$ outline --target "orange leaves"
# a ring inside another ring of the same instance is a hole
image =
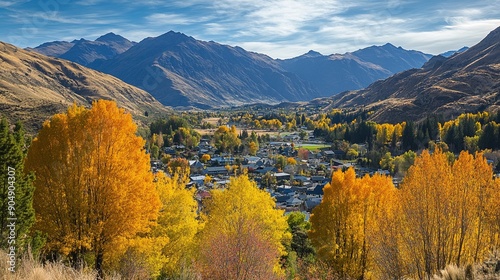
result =
[[[321,204],[314,209],[311,219],[312,226],[310,237],[318,252],[318,257],[344,276],[367,279],[370,274],[376,279],[412,277],[422,279],[431,275],[449,264],[456,264],[460,266],[476,263],[484,257],[488,249],[497,244],[498,220],[497,200],[500,186],[493,178],[492,168],[480,152],[474,156],[464,151],[455,161],[451,162],[448,155],[437,149],[432,155],[426,150],[417,158],[404,179],[400,190],[394,189],[389,177],[378,175],[371,177],[356,178],[353,169],[344,172],[338,171],[333,174],[331,183],[324,188],[324,196]]]
[[[375,224],[375,216],[386,203],[386,197],[390,196],[395,190],[389,177],[378,175],[372,177],[366,176],[362,178],[357,178],[354,169],[350,168],[346,172],[338,171],[333,174],[331,183],[325,186],[323,200],[313,211],[311,218],[312,228],[309,235],[313,244],[317,250],[319,259],[327,263],[342,275],[356,278],[363,277],[369,270],[370,264],[368,239]]]
[[[397,207],[400,214],[394,214],[388,219],[393,227],[400,229],[396,232],[387,229],[381,238],[395,240],[376,250],[377,257],[381,260],[379,268],[385,276],[394,275],[424,278],[443,268],[448,264],[456,264],[461,266],[478,262],[483,258],[493,240],[490,239],[493,233],[488,222],[488,209],[496,208],[495,203],[488,195],[498,191],[498,186],[494,183],[492,170],[481,153],[471,156],[468,152],[462,152],[454,163],[450,163],[447,155],[438,149],[432,154],[425,150],[421,156],[417,157],[414,164],[409,170],[398,193]],[[399,271],[388,271],[386,266],[391,262]]]
[[[102,255],[112,241],[120,237],[130,237],[141,231],[146,231],[156,218],[160,203],[153,184],[153,178],[150,169],[149,158],[143,150],[144,140],[135,135],[136,127],[131,116],[113,102],[100,100],[93,103],[93,108],[87,109],[74,105],[68,109],[67,113],[55,115],[50,121],[46,122],[29,150],[25,168],[34,171],[37,177],[35,184],[34,206],[37,214],[36,227],[49,235],[49,244],[55,245],[51,249],[65,249],[56,244],[65,244],[73,255],[82,255],[87,249]]]
[[[290,157],[288,158],[287,159],[287,165],[296,165],[297,163],[298,162],[294,159],[296,158]]]

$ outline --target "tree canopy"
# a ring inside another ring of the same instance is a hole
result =
[[[33,184],[34,176],[29,172],[25,173],[24,168],[24,160],[26,149],[24,130],[21,123],[17,123],[12,131],[8,122],[4,117],[0,122],[0,209],[0,248],[6,249],[11,247],[15,247],[17,256],[27,244],[29,231],[34,222],[35,215],[32,203],[34,189]],[[14,226],[10,226],[14,220]]]
[[[279,261],[285,250],[282,242],[290,239],[290,234],[287,230],[288,226],[282,210],[277,210],[274,201],[269,194],[257,188],[255,182],[249,180],[247,175],[242,175],[238,177],[231,178],[228,189],[224,190],[213,190],[211,199],[207,205],[206,225],[201,234],[200,253],[200,260],[203,276],[209,279],[271,279],[282,274]]]
[[[34,201],[34,207],[37,213],[36,228],[48,235],[48,247],[53,251],[69,256],[73,265],[80,265],[85,254],[92,253],[95,259],[95,268],[100,271],[106,253],[113,250],[112,242],[122,237],[132,237],[139,232],[147,231],[157,217],[160,203],[153,181],[153,176],[150,170],[149,157],[143,148],[145,141],[136,135],[137,128],[130,114],[117,107],[116,102],[100,100],[93,102],[91,110],[73,104],[65,113],[55,115],[45,123],[29,149],[26,161],[26,169],[36,174]]]

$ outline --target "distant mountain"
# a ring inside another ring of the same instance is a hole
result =
[[[277,61],[265,55],[250,52],[238,47],[233,47],[212,42],[200,41],[180,33],[171,31],[158,37],[145,39],[123,53],[104,61],[97,61],[89,66],[117,77],[128,83],[139,87],[147,91],[163,104],[174,106],[192,106],[200,108],[214,108],[224,106],[232,106],[261,102],[268,103],[276,103],[284,101],[290,101],[309,100],[319,96],[317,91],[310,85],[293,74],[282,69]]]
[[[378,80],[386,78],[396,73],[413,68],[419,68],[433,56],[417,51],[405,50],[400,47],[396,47],[391,44],[387,44],[382,46],[373,46],[350,53],[329,55],[325,56],[317,52],[311,51],[301,56],[292,59],[278,60],[281,66],[286,70],[298,75],[301,78],[309,82],[316,87],[322,96],[327,96],[349,90],[361,89]]]
[[[145,39],[139,43],[135,43],[113,33],[109,33],[93,41],[83,39],[70,42],[53,42],[44,44],[34,49],[40,52],[49,53],[115,76],[150,93],[163,104],[171,106],[207,108],[215,108],[225,106],[235,106],[260,102],[274,104],[281,102],[307,101],[319,97],[325,97],[342,92],[364,88],[376,81],[384,79],[404,70],[422,67],[432,56],[418,51],[404,49],[388,43],[382,46],[374,46],[343,54],[323,55],[319,52],[311,51],[298,57],[282,60],[274,60],[263,54],[248,52],[241,48],[197,40],[184,34],[171,31],[158,37]]]
[[[73,102],[89,106],[93,100],[100,99],[115,100],[119,106],[130,112],[139,120],[144,119],[146,110],[151,115],[165,113],[169,111],[148,93],[133,86],[129,85],[114,77],[79,65],[68,61],[43,55],[35,52],[20,49],[12,45],[0,42],[0,114],[7,116],[11,121],[23,120],[32,133],[40,127],[44,120],[56,113],[64,112]]]
[[[396,47],[389,43],[382,46],[373,46],[356,51],[351,54],[365,61],[378,65],[394,74],[400,72],[414,68],[419,68],[433,56],[422,52],[413,50],[406,50],[401,47]]]
[[[26,48],[27,50],[34,51],[49,56],[58,57],[62,55],[72,48],[74,46],[74,42],[60,41],[52,41],[54,42],[50,42],[44,43],[34,48]]]
[[[110,59],[134,46],[136,44],[121,36],[111,33],[109,33],[98,38],[94,41],[87,40],[85,39],[75,40],[71,42],[59,41],[45,43],[39,46],[28,50],[33,50],[46,55],[57,57],[69,60],[80,64],[86,66],[96,60],[105,60]]]
[[[465,51],[468,50],[468,47],[465,46],[460,49],[458,50],[453,50],[442,53],[440,55],[444,57],[449,57],[457,53],[460,53]]]
[[[348,92],[332,97],[334,101],[333,106],[338,107],[362,107],[374,110],[373,118],[379,121],[396,122],[422,119],[429,115],[440,115],[446,118],[456,117],[459,113],[487,110],[497,110],[500,106],[500,27],[492,31],[489,35],[476,45],[463,52],[454,55],[448,58],[441,56],[432,57],[421,69],[412,69],[393,76],[385,80],[376,82],[362,90]]]

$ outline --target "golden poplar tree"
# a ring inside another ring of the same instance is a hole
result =
[[[488,210],[492,204],[491,194],[497,192],[498,188],[493,179],[492,168],[487,163],[482,154],[471,155],[467,152],[462,152],[456,161],[452,164],[445,153],[438,149],[431,155],[428,151],[424,151],[421,156],[417,157],[414,164],[409,170],[398,194],[398,205],[394,206],[399,214],[394,214],[388,217],[393,228],[398,228],[397,232],[389,230],[381,232],[383,239],[392,239],[385,248],[379,248],[378,256],[386,256],[385,263],[392,262],[399,271],[398,276],[413,277],[421,279],[428,278],[448,264],[453,264],[461,266],[478,262],[483,258],[494,241],[491,237],[495,235],[488,223],[489,217]],[[385,276],[396,275],[394,271],[390,272],[386,270]]]
[[[162,204],[158,218],[158,223],[149,233],[140,235],[133,239],[125,242],[125,247],[122,251],[120,256],[114,257],[127,264],[134,262],[141,264],[142,268],[148,272],[149,276],[155,279],[161,275],[168,278],[176,278],[183,273],[192,268],[194,256],[195,242],[194,238],[200,227],[197,211],[199,206],[194,198],[195,189],[187,189],[186,184],[189,180],[188,174],[174,173],[171,177],[167,176],[162,172],[158,172],[155,177],[155,184]]]
[[[226,126],[220,126],[214,133],[214,143],[217,148],[218,149],[223,152],[230,152],[232,151],[241,144],[241,140],[238,137],[237,131],[235,126],[231,126],[231,129]]]
[[[157,217],[160,203],[150,170],[149,157],[143,148],[146,142],[135,134],[137,129],[130,114],[117,107],[115,102],[100,100],[93,103],[92,108],[88,109],[74,105],[68,109],[66,113],[54,115],[50,120],[45,122],[37,137],[33,141],[29,149],[26,162],[26,170],[35,172],[36,178],[35,182],[34,205],[36,216],[35,228],[47,234],[49,249],[70,257],[72,264],[78,266],[82,261],[84,255],[90,253],[94,255],[96,268],[101,274],[103,261],[108,252],[113,250],[111,244],[120,238],[128,238],[145,231],[152,225]]]
[[[395,190],[390,177],[379,175],[356,178],[355,170],[351,168],[344,172],[340,170],[334,173],[331,182],[323,188],[324,195],[320,204],[314,209],[310,220],[312,225],[309,237],[317,250],[318,258],[326,263],[337,273],[343,277],[350,277],[358,279],[364,279],[369,278],[373,260],[371,253],[370,239],[375,234],[376,218],[384,208],[385,198],[392,195]]]
[[[281,256],[286,253],[282,242],[291,238],[290,234],[287,230],[288,226],[282,210],[275,209],[275,202],[266,191],[259,190],[254,182],[249,180],[248,175],[242,175],[238,177],[231,178],[228,189],[224,190],[214,190],[206,209],[206,223],[201,235],[199,261],[204,279],[271,279],[282,273],[279,261]]]
[[[161,250],[162,255],[167,259],[162,268],[163,273],[170,276],[174,276],[179,273],[181,268],[190,266],[193,258],[194,238],[200,227],[197,211],[199,206],[194,198],[195,188],[187,189],[185,184],[189,182],[188,174],[176,174],[172,177],[167,177],[162,173],[158,173],[156,180],[156,186],[159,193],[162,206],[158,220],[158,225],[153,230],[151,234],[158,237],[167,237],[168,241]]]
[[[500,207],[498,207],[498,201],[500,201],[500,178],[495,178],[495,184],[494,188],[490,189],[486,196],[490,198],[489,203],[490,204],[486,207],[488,222],[491,228],[491,231],[496,233],[496,239],[490,240],[494,247],[499,248],[500,246]]]

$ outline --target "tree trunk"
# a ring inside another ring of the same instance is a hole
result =
[[[69,256],[70,256],[70,261],[71,265],[74,269],[79,270],[83,267],[83,250],[80,248],[72,251]]]
[[[96,272],[97,270],[97,280],[105,279],[104,278],[103,272],[102,270],[103,258],[103,254],[102,250],[98,250],[96,254],[95,267]]]

